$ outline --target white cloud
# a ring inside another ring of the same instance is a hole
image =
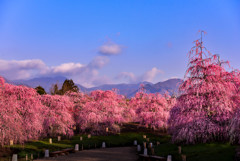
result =
[[[74,78],[73,79],[77,80],[78,83],[87,87],[90,87],[95,86],[101,84],[108,83],[109,81],[106,77],[102,76],[99,76],[99,70],[103,68],[109,61],[109,60],[107,57],[103,56],[100,56],[96,57],[88,64],[82,67],[80,71],[79,69],[78,72],[74,74],[70,75]]]
[[[0,60],[0,71],[2,71],[8,69],[22,69],[22,70],[31,68],[32,69],[41,69],[46,66],[45,65],[44,62],[38,59],[35,59],[31,60],[24,60],[20,61],[14,60],[6,61],[8,60]]]
[[[64,74],[69,73],[73,73],[71,74],[75,73],[82,68],[83,68],[83,65],[79,63],[66,63],[59,65],[60,66],[52,67],[52,72],[55,73],[61,73],[63,74],[66,73]]]
[[[55,75],[62,75],[70,77],[77,83],[78,83],[87,87],[96,86],[94,85],[99,85],[100,81],[96,81],[98,80],[102,80],[103,84],[106,79],[102,79],[101,75],[100,77],[99,74],[99,70],[101,69],[108,63],[109,59],[105,56],[100,56],[96,57],[89,63],[85,65],[78,63],[65,63],[58,66],[52,67],[48,74]]]
[[[144,73],[141,78],[142,81],[149,81],[149,82],[153,81],[154,78],[159,74],[163,74],[163,71],[160,70],[155,67],[152,68],[152,69]]]
[[[141,82],[145,81],[152,82],[157,75],[159,74],[163,74],[163,71],[162,71],[155,67],[154,66],[151,70],[147,71],[141,75],[140,76],[136,76],[136,75],[130,72],[123,72],[119,74],[116,78],[117,79],[124,79],[131,83]]]
[[[95,57],[88,65],[88,67],[93,68],[97,68],[95,69],[100,68],[101,68],[106,65],[109,61],[109,59],[105,56],[97,56],[99,57]]]
[[[123,49],[123,48],[122,46],[112,42],[107,42],[109,43],[106,43],[101,46],[100,45],[99,52],[100,53],[104,55],[116,55],[121,53]]]
[[[48,67],[46,66],[44,62],[38,59],[34,59],[32,60],[20,60],[22,61],[13,60],[7,61],[9,60],[0,60],[0,74],[8,78],[9,79],[25,79],[29,78],[39,72],[42,73],[46,71]]]
[[[71,62],[67,63],[64,63],[57,66],[47,66],[43,61],[38,59],[34,60],[9,60],[11,61],[5,60],[1,60],[0,58],[0,74],[8,79],[12,80],[21,79],[28,79],[36,77],[45,76],[55,76],[60,75],[68,77],[72,79],[77,83],[79,83],[83,85],[90,86],[98,85],[100,83],[109,82],[109,80],[105,77],[102,78],[99,74],[99,70],[105,66],[108,62],[109,61],[107,57],[105,56],[98,56],[93,59],[90,63],[85,65],[80,63],[75,63]]]
[[[127,72],[122,72],[115,78],[118,79],[127,79],[128,82],[136,82],[137,80],[135,79],[137,79],[135,75],[133,74],[135,73]]]
[[[97,56],[92,61],[87,64],[76,63],[72,62],[64,63],[57,66],[47,66],[43,61],[38,59],[28,60],[0,60],[0,75],[7,78],[11,80],[22,79],[28,79],[36,77],[47,76],[65,76],[74,80],[74,82],[78,83],[87,87],[90,87],[107,83],[112,83],[111,79],[106,76],[99,75],[99,71],[109,62],[109,58],[105,56]],[[145,81],[153,81],[155,77],[159,74],[164,73],[155,67],[150,70],[146,72],[139,76],[137,76],[133,73],[129,72],[123,72],[119,74],[116,78],[119,80],[123,79],[129,82],[133,83]]]

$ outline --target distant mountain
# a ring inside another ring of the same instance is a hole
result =
[[[63,82],[67,79],[66,77],[58,76],[56,77],[43,77],[35,78],[27,80],[17,80],[9,81],[10,84],[21,85],[23,85],[34,88],[40,85],[41,86],[45,89],[48,94],[50,91],[50,87],[51,89],[52,85],[57,83],[59,86],[60,87],[62,86]]]
[[[55,77],[43,77],[35,78],[27,80],[9,80],[5,78],[4,78],[7,83],[17,85],[24,85],[29,87],[34,88],[40,85],[41,86],[44,88],[47,93],[50,93],[50,88],[51,90],[52,85],[57,83],[60,89],[62,86],[62,85],[67,78],[62,76],[57,76]],[[86,89],[84,86],[77,84],[75,84],[79,87],[80,91],[87,92],[89,91],[87,87]]]
[[[151,85],[149,85],[149,84],[145,86],[145,90],[149,93],[156,93],[158,92],[164,94],[162,93],[168,92],[170,95],[178,93],[178,91],[179,85],[184,81],[181,79],[171,79],[167,80],[163,82],[159,82],[155,84]]]
[[[87,88],[81,85],[77,84],[76,84],[82,92],[86,93],[90,93],[91,91],[98,90],[108,90],[117,89],[118,93],[122,95],[124,95],[129,98],[134,96],[140,89],[141,84],[143,84],[145,89],[147,93],[158,93],[156,92],[163,94],[167,91],[170,95],[175,94],[179,91],[178,90],[179,84],[183,81],[180,79],[170,79],[163,82],[159,82],[155,84],[148,82],[142,82],[134,84],[107,84],[95,87],[89,88]],[[41,86],[46,90],[46,92],[50,93],[50,89],[52,85],[58,83],[60,89],[65,80],[68,78],[60,76],[59,76],[57,77],[43,77],[35,78],[27,80],[17,80],[11,81],[6,79],[6,82],[11,84],[18,85],[23,85],[34,88],[40,85]]]
[[[120,95],[121,94],[126,96],[129,98],[134,96],[140,89],[141,84],[145,85],[144,86],[145,91],[148,93],[159,93],[163,94],[167,92],[168,93],[171,95],[173,94],[177,94],[178,92],[178,88],[180,84],[184,80],[178,79],[170,79],[163,82],[159,82],[155,84],[148,82],[142,82],[134,84],[108,84],[95,87],[91,88],[88,88],[88,92],[90,92],[96,90],[108,90],[117,89]]]
[[[1,78],[4,78],[5,82],[6,83],[13,84],[12,81],[9,80],[4,77]]]
[[[89,93],[90,91],[99,90],[108,90],[117,89],[119,94],[124,95],[128,97],[130,93],[132,93],[139,89],[141,84],[145,84],[143,85],[149,84],[153,84],[149,82],[140,82],[142,83],[132,84],[107,84],[91,88],[88,89]]]
[[[170,79],[168,80],[163,82],[159,82],[155,84],[144,84],[144,89],[146,92],[147,93],[156,93],[165,94],[166,92],[171,95],[173,94],[177,94],[178,92],[178,88],[180,84],[183,80],[179,79]],[[130,93],[128,93],[127,97],[132,97],[139,91],[140,87],[134,91]]]

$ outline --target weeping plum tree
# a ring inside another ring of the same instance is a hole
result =
[[[65,93],[65,96],[68,96],[70,100],[73,104],[73,111],[72,115],[76,126],[76,132],[80,132],[82,129],[83,124],[82,126],[80,119],[81,120],[83,119],[80,117],[81,113],[83,110],[84,107],[85,109],[85,104],[90,101],[91,101],[90,97],[88,95],[78,91],[79,92],[75,92],[69,91]]]
[[[240,110],[238,110],[231,121],[230,126],[229,135],[230,133],[230,141],[231,143],[235,143],[240,144]]]
[[[135,121],[136,121],[140,122],[140,126],[141,125],[155,129],[167,129],[167,122],[169,118],[169,112],[171,108],[174,104],[175,102],[175,98],[171,97],[167,94],[166,93],[163,97],[162,95],[158,93],[152,94],[148,94],[143,91],[145,90],[140,90],[142,91],[137,92],[135,96],[136,97],[131,98],[130,103],[129,102],[130,109],[135,109],[136,116]]]
[[[5,88],[4,79],[0,77],[0,120],[0,145],[9,144],[10,139],[11,140],[23,142],[25,140],[23,136],[23,131],[24,129],[20,126],[19,126],[22,122],[21,116],[18,114],[13,101],[10,97],[8,101],[7,102],[5,95]],[[17,125],[15,122],[15,121],[18,123]]]
[[[119,124],[125,121],[124,112],[127,107],[125,99],[122,95],[118,95],[115,91],[105,91],[98,90],[91,92],[90,96],[75,93],[75,94],[71,93],[67,94],[71,97],[75,104],[74,110],[75,118],[76,123],[81,132],[89,132],[93,134],[104,134],[106,131],[106,127],[110,128],[109,129],[109,130],[117,132],[119,129],[118,124]]]
[[[66,135],[71,136],[73,135],[73,128],[75,124],[72,113],[73,111],[73,104],[68,96],[52,95],[41,95],[40,98],[42,104],[44,109],[43,117],[44,119],[43,124],[44,130],[43,135],[48,136]]]
[[[16,86],[5,83],[3,79],[0,76],[0,108],[0,144],[8,144],[11,139],[16,143],[22,143],[25,141],[32,139],[37,139],[40,135],[43,130],[42,121],[43,123],[42,114],[41,102],[37,98],[38,94],[33,88],[29,88],[24,86]]]
[[[238,108],[233,117],[231,120],[229,133],[230,137],[230,141],[231,143],[235,143],[240,144],[240,108],[239,108]],[[239,70],[236,70],[232,72],[235,84],[236,84],[237,88],[237,95],[236,95],[234,100],[236,104],[239,107],[240,101],[240,97],[239,99],[240,93],[240,81],[239,76],[240,78],[240,74]]]
[[[192,144],[200,142],[219,141],[224,141],[229,139],[229,135],[228,132],[230,120],[237,107],[235,98],[237,90],[235,80],[233,73],[226,70],[223,65],[229,62],[221,62],[218,55],[213,55],[205,49],[202,43],[202,40],[195,41],[195,45],[189,53],[189,63],[184,82],[181,84],[179,89],[181,94],[177,99],[177,105],[171,110],[169,122],[171,128],[168,130],[172,135],[173,142]]]

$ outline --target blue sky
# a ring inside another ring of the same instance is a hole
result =
[[[193,45],[193,41],[199,38],[198,32],[200,29],[207,32],[204,38],[205,46],[213,53],[219,54],[223,60],[229,60],[232,67],[240,69],[239,61],[240,57],[239,49],[240,45],[240,0],[200,0],[133,0],[129,1],[117,0],[87,0],[83,1],[65,0],[0,0],[0,75],[10,79],[29,79],[34,77],[62,75],[72,79],[76,82],[88,87],[108,83],[132,83],[142,81],[150,81],[154,83],[171,78],[183,78],[187,65],[188,60],[187,53]]]

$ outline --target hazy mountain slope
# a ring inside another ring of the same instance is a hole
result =
[[[127,96],[128,98],[133,97],[139,90],[142,83],[147,93],[155,93],[159,92],[159,93],[163,94],[167,91],[170,95],[178,92],[178,88],[179,84],[183,81],[180,79],[170,79],[168,80],[163,82],[159,82],[155,84],[148,82],[142,82],[134,84],[107,84],[95,87],[89,88],[87,88],[81,85],[77,84],[76,84],[79,88],[81,92],[88,93],[95,90],[108,90],[117,89],[118,93]],[[34,88],[40,85],[41,86],[49,93],[51,88],[53,84],[58,83],[60,88],[65,80],[68,78],[60,76],[59,76],[57,77],[43,77],[35,78],[27,80],[16,80],[12,81],[6,79],[6,82],[17,85],[25,85]]]
[[[140,88],[140,85],[142,84],[146,85],[144,84],[153,84],[149,82],[140,82],[142,83],[131,84],[107,84],[91,88],[89,88],[89,91],[100,90],[108,90],[117,89],[119,94],[121,94],[127,96],[131,93],[132,93]]]
[[[45,89],[45,91],[49,93],[50,91],[50,87],[51,89],[52,85],[58,83],[59,86],[61,86],[65,79],[67,79],[66,77],[58,76],[56,77],[43,77],[35,78],[27,80],[16,80],[10,81],[13,83],[11,84],[19,85],[23,85],[28,86],[34,88],[40,85],[41,86]]]
[[[163,82],[159,82],[155,84],[145,84],[144,86],[144,90],[148,93],[158,93],[163,94],[167,92],[167,93],[171,95],[173,94],[177,94],[178,92],[179,85],[180,85],[183,80],[179,79],[170,79],[168,80],[167,80]],[[136,90],[130,93],[128,93],[127,97],[129,97],[129,98],[134,96],[139,90],[139,89]]]
[[[152,93],[157,93],[155,92],[163,93],[167,91],[168,93],[169,91],[169,94],[177,93],[178,92],[178,88],[182,81],[181,79],[171,79],[167,80],[163,82],[159,82],[153,85],[146,85],[145,88],[147,91],[147,92]]]

